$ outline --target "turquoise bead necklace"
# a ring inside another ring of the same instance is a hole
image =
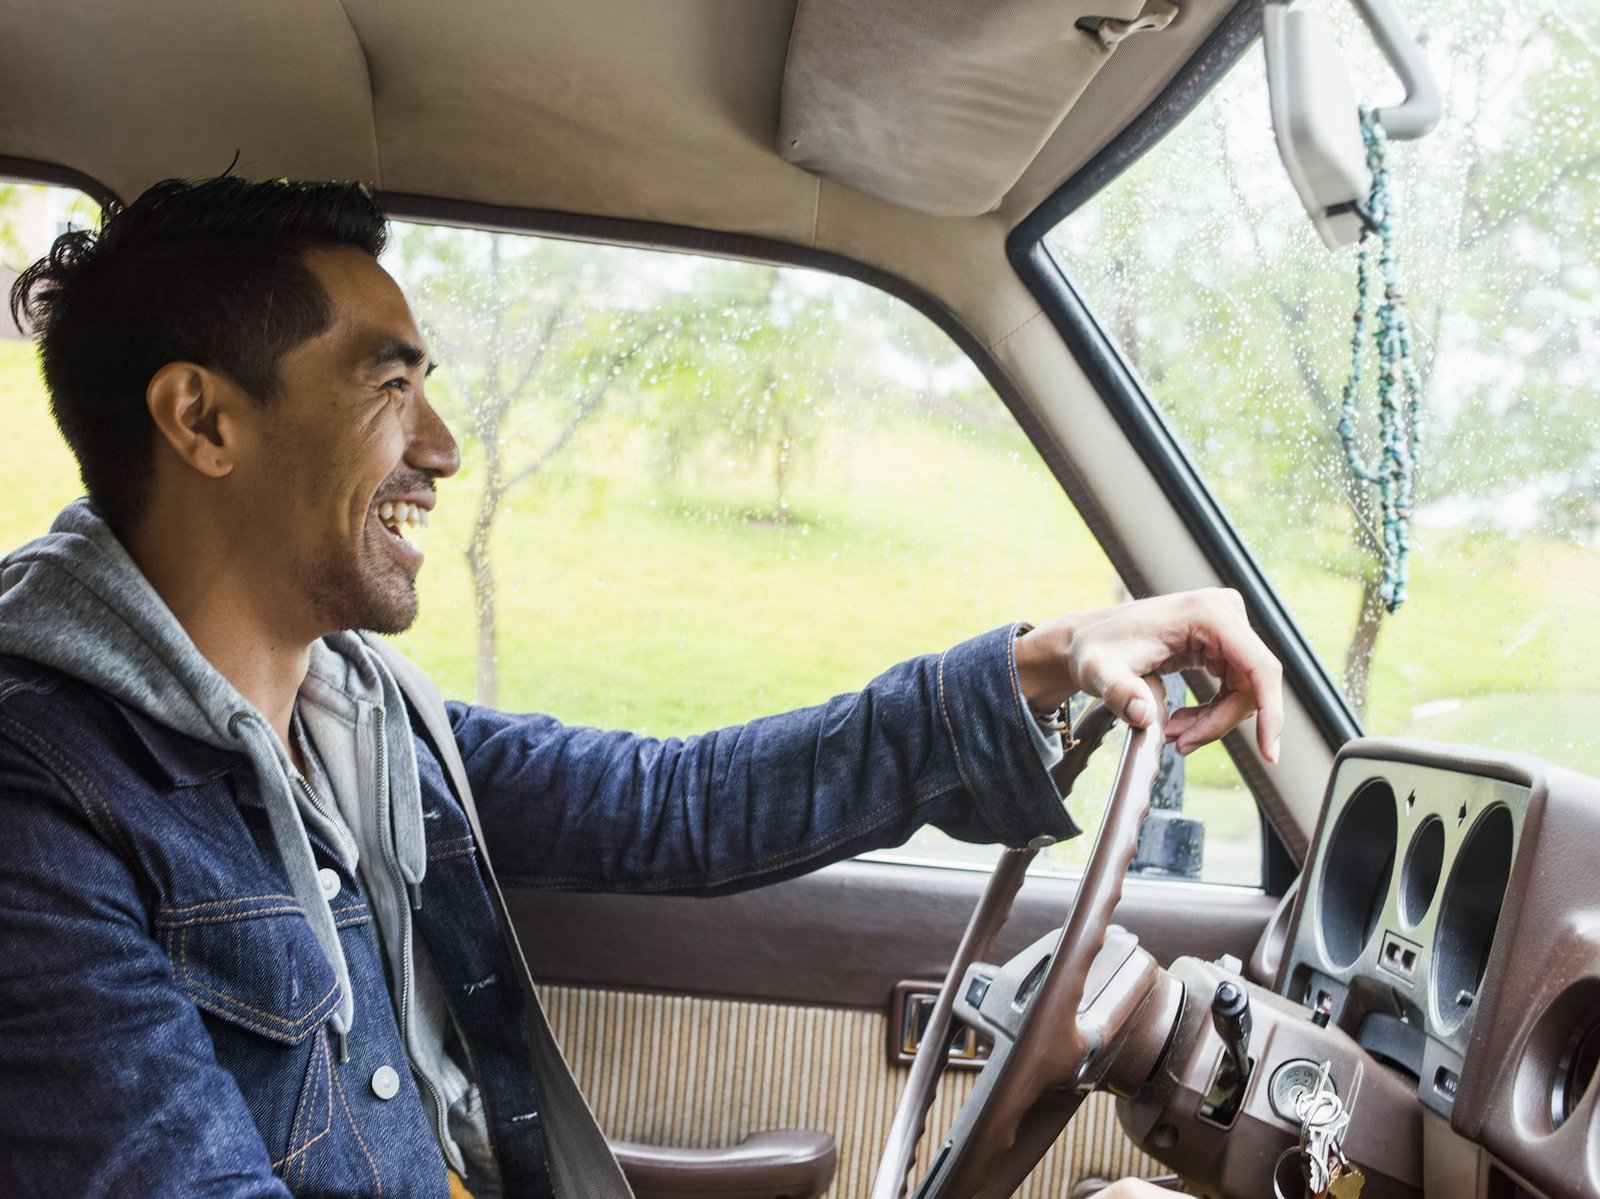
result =
[[[1413,480],[1420,440],[1420,384],[1413,360],[1410,324],[1398,278],[1398,259],[1394,244],[1386,153],[1387,136],[1371,110],[1361,108],[1361,124],[1372,181],[1357,256],[1357,299],[1351,339],[1351,371],[1343,389],[1338,431],[1350,470],[1359,481],[1378,487],[1382,517],[1382,573],[1379,597],[1391,614],[1406,600],[1409,573],[1410,527],[1413,508]],[[1377,323],[1373,335],[1378,364],[1379,462],[1375,469],[1364,460],[1356,438],[1357,407],[1364,370],[1374,241],[1378,247],[1378,268],[1384,292],[1373,314]]]

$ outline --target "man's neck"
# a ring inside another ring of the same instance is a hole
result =
[[[214,601],[208,600],[205,609],[182,611],[167,600],[173,612],[193,640],[197,649],[266,719],[298,767],[305,769],[290,730],[296,699],[309,667],[310,645],[279,642],[263,629],[242,629],[238,623],[212,619]]]
[[[284,631],[260,605],[258,583],[223,564],[217,569],[204,568],[208,556],[192,547],[141,541],[136,532],[124,540],[130,556],[192,640],[199,653],[265,717],[297,765],[300,760],[290,729],[296,698],[309,667],[311,638]]]

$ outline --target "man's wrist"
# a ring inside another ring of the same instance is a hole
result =
[[[1019,688],[1025,703],[1034,714],[1048,714],[1062,708],[1079,689],[1067,667],[1064,646],[1070,638],[1070,630],[1064,621],[1057,620],[1039,629],[1026,622],[1020,626],[1013,648]]]

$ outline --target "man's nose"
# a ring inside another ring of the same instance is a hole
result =
[[[413,407],[413,425],[406,458],[410,464],[436,477],[448,477],[456,473],[460,466],[460,454],[458,444],[444,421],[426,399],[419,396]]]

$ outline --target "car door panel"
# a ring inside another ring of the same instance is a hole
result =
[[[614,1139],[690,1147],[729,1146],[763,1129],[806,1128],[832,1132],[838,1143],[838,1170],[830,1196],[865,1197],[907,1070],[890,1062],[889,1008],[897,982],[940,977],[987,876],[978,871],[854,860],[778,886],[714,899],[549,893],[513,888],[507,898],[556,1032],[605,1131]],[[1249,956],[1277,902],[1255,890],[1130,878],[1116,916],[1164,963],[1181,954]],[[1077,1178],[1161,1172],[1120,1131],[1110,1095],[1095,1095],[1020,1193],[1058,1197]],[[1000,950],[1010,954],[1062,923],[1076,890],[1076,879],[1040,875],[1023,888]],[[919,1169],[976,1081],[976,1072],[949,1071],[931,1117]]]
[[[882,1012],[562,986],[542,988],[552,1026],[603,1129],[614,1139],[692,1147],[732,1145],[754,1132],[783,1128],[821,1129],[834,1133],[839,1159],[831,1199],[865,1199],[906,1071],[889,1066],[885,1052],[886,1018]],[[1059,1199],[1078,1178],[1158,1175],[1163,1168],[1135,1148],[1117,1123],[1110,1094],[1094,1094],[1018,1194],[1029,1199]],[[929,1119],[929,1129],[947,1129],[978,1078],[975,1073],[948,1073]],[[919,1150],[917,1170],[925,1170],[939,1137],[931,1132]]]
[[[988,876],[983,871],[855,860],[777,886],[712,899],[540,892],[513,888],[507,898],[526,952],[541,983],[636,989],[885,1011],[896,982],[940,977]],[[1273,897],[1245,888],[1129,878],[1115,916],[1164,965],[1183,953],[1212,959],[1229,952],[1247,961],[1278,902]],[[1008,957],[1064,921],[1076,890],[1075,877],[1032,876],[1015,903],[998,951]]]

